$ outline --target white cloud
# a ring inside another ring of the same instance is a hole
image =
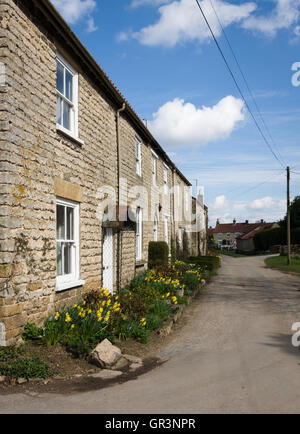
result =
[[[228,200],[227,200],[225,195],[221,195],[216,197],[214,202],[211,207],[213,210],[218,211],[216,210],[221,210],[228,207]]]
[[[173,0],[132,0],[130,6],[134,8],[137,7],[146,5],[157,6],[168,3]]]
[[[275,200],[269,196],[263,198],[254,200],[249,204],[249,208],[255,210],[260,210],[275,209],[275,207],[285,208],[286,204],[286,200],[279,200],[281,201]]]
[[[296,26],[294,30],[294,34],[297,36],[300,36],[300,26]]]
[[[142,44],[152,46],[160,45],[168,47],[172,47],[179,43],[183,43],[187,41],[198,41],[202,43],[211,38],[211,35],[195,1],[193,0],[132,0],[131,6],[135,7],[143,5],[150,5],[158,7],[159,19],[154,23],[141,29],[136,32],[129,32],[129,36],[136,39]],[[222,0],[214,0],[214,6],[225,28],[233,24],[237,24],[245,29],[263,34],[270,37],[274,37],[279,30],[284,29],[295,28],[296,35],[298,32],[297,22],[300,16],[300,0],[269,0],[275,4],[270,13],[266,14],[260,13],[258,6],[260,2],[255,2],[251,1],[238,4],[233,4],[228,1]],[[203,0],[200,2],[207,19],[216,37],[220,36],[221,30],[219,23],[211,4],[211,0]]]
[[[278,221],[284,217],[286,210],[286,202],[284,199],[280,199],[268,196],[250,201],[237,202],[228,200],[224,195],[215,198],[214,202],[208,205],[209,213],[210,225],[214,225],[217,219],[219,219],[221,223],[229,223],[236,219],[239,223],[247,220],[252,223],[259,221],[263,219],[268,222]]]
[[[289,27],[296,23],[300,15],[300,0],[271,0],[276,4],[269,16],[257,16],[253,15],[249,17],[243,22],[242,26],[246,29],[257,31],[271,37],[275,36],[278,30],[291,28]]]
[[[97,30],[93,19],[90,14],[96,9],[97,4],[95,0],[51,0],[53,4],[58,10],[64,18],[69,24],[77,24],[81,20],[87,18],[87,31],[90,32]]]
[[[244,120],[244,105],[243,101],[232,96],[228,96],[220,100],[214,107],[204,107],[198,108],[191,103],[187,103],[182,99],[177,98],[172,101],[166,103],[157,110],[153,115],[154,120],[149,122],[149,128],[154,136],[167,148],[195,146],[203,145],[207,143],[215,140],[228,138],[239,122]]]
[[[140,43],[151,46],[160,45],[171,47],[178,43],[190,40],[197,40],[202,42],[210,38],[210,34],[197,5],[195,1],[187,0],[180,0],[161,6],[158,10],[160,16],[159,20],[154,24],[147,27],[143,28],[138,32],[132,33],[132,37],[138,39]],[[236,5],[231,4],[222,0],[215,0],[215,7],[222,19],[224,27],[226,27],[233,23],[239,23],[243,20],[249,17],[252,12],[256,9],[256,4],[252,2]],[[204,10],[208,20],[216,36],[221,35],[221,29],[210,3],[209,0],[203,0],[201,4]]]
[[[97,30],[99,28],[95,25],[94,18],[92,17],[90,17],[87,22],[87,32],[90,33],[91,33]]]

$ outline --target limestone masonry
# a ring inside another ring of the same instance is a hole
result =
[[[191,184],[175,166],[128,103],[80,42],[48,0],[0,0],[0,151],[0,346],[16,342],[27,322],[42,323],[45,318],[64,306],[76,302],[86,291],[106,285],[112,291],[117,291],[132,279],[133,275],[147,268],[148,242],[154,240],[166,241],[171,249],[171,239],[182,249],[184,236],[188,241],[188,246],[192,254],[204,253],[206,248],[206,222],[197,233],[189,233],[193,204],[187,192]],[[107,185],[114,191],[117,214],[122,211],[126,214],[130,205],[136,219],[136,223],[119,226],[117,217],[112,225],[99,218],[99,210],[108,198]],[[132,195],[133,190],[144,191],[145,197],[138,199]],[[207,217],[207,207],[200,206],[203,223]],[[182,193],[176,196],[168,194],[174,186]],[[184,216],[178,220],[175,214],[185,210]]]

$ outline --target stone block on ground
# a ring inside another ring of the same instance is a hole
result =
[[[118,371],[124,369],[126,369],[129,365],[129,361],[124,357],[120,357],[118,361],[111,367],[111,370]]]
[[[127,354],[122,354],[123,357],[127,359],[130,363],[142,363],[142,359],[139,357]]]
[[[124,373],[120,371],[112,370],[111,370],[106,369],[102,370],[98,373],[92,374],[88,376],[94,378],[99,378],[104,380],[108,379],[112,379],[117,378],[117,377],[122,375]]]
[[[134,371],[142,367],[143,365],[143,363],[132,363],[130,367],[130,371]]]
[[[96,347],[91,353],[89,359],[90,363],[92,363],[101,368],[109,368],[116,364],[116,363],[121,357],[121,350],[117,347],[111,344],[111,343],[107,338],[100,343]]]

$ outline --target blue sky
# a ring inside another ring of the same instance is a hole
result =
[[[96,60],[110,77],[142,119],[147,119],[149,129],[190,181],[204,187],[205,200],[210,210],[210,222],[213,226],[217,217],[224,222],[247,219],[253,221],[263,218],[270,221],[281,218],[285,215],[286,185],[284,167],[290,165],[300,172],[300,81],[297,74],[300,63],[300,0],[273,0],[245,1],[201,0],[201,4],[243,92],[264,134],[284,165],[279,164],[266,145],[245,107],[243,102],[210,35],[198,8],[194,0],[51,0]],[[218,14],[274,141],[269,136],[262,123],[224,38],[212,6]],[[293,197],[300,192],[300,175],[292,174],[291,193]]]

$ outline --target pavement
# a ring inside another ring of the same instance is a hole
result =
[[[291,342],[293,323],[300,322],[300,277],[265,268],[264,257],[233,258],[224,255],[222,268],[187,310],[184,327],[180,328],[175,337],[157,354],[165,363],[132,381],[99,390],[68,395],[42,394],[33,396],[28,393],[0,396],[0,413],[24,414],[28,413],[57,414],[65,413],[131,414],[209,414],[223,413],[227,414],[288,413],[300,413],[300,348],[295,348]]]

